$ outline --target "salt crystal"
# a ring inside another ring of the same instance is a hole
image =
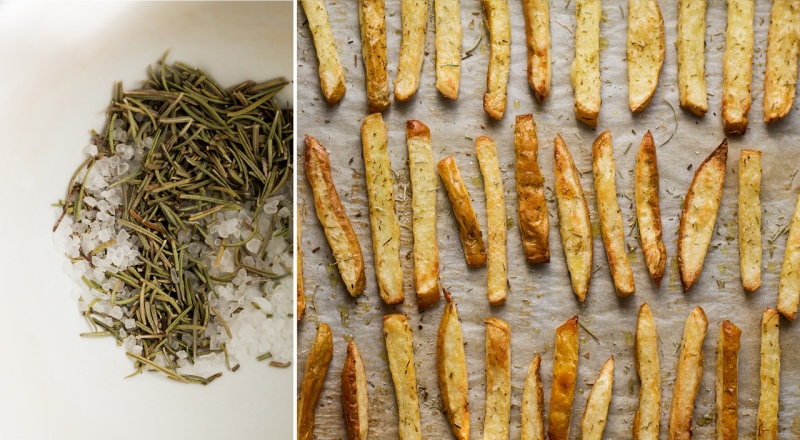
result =
[[[85,147],[84,146],[83,152],[86,154],[90,156],[96,156],[98,152],[97,146],[93,144],[90,144]]]
[[[123,315],[123,313],[121,307],[117,305],[116,305],[111,308],[111,309],[108,314],[113,318],[118,320],[122,319]]]
[[[252,253],[256,253],[260,247],[262,243],[262,241],[257,238],[254,238],[247,242],[246,247],[247,250]]]

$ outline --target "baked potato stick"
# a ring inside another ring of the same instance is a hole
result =
[[[327,324],[319,323],[315,340],[307,359],[300,391],[298,395],[297,412],[297,431],[299,440],[312,440],[315,420],[315,410],[333,354],[333,343],[331,330]]]
[[[507,0],[482,0],[490,37],[490,53],[487,77],[487,89],[484,95],[484,110],[492,118],[498,120],[502,118],[506,107],[507,99],[507,89],[510,67],[510,45],[511,39],[510,18]]]
[[[349,440],[366,440],[368,433],[368,394],[365,368],[359,351],[355,343],[351,341],[348,345],[345,362],[341,374],[341,387],[344,418]]]
[[[592,244],[592,231],[589,212],[580,181],[580,177],[571,155],[561,136],[557,135],[555,142],[554,157],[555,179],[555,189],[558,207],[559,229],[568,269],[570,274],[573,290],[581,302],[585,301],[592,272],[593,251]]]
[[[705,18],[707,5],[707,0],[678,0],[677,46],[678,58],[678,83],[680,102],[680,106],[701,117],[705,115],[708,109],[707,92],[705,78],[705,42],[706,22]]]
[[[540,170],[538,162],[538,139],[534,120],[531,114],[516,116],[514,143],[516,155],[515,172],[518,207],[518,219],[523,247],[526,259],[530,263],[548,263],[550,259],[549,238],[549,221],[544,188],[544,178]]]
[[[488,295],[491,305],[499,305],[506,301],[507,271],[506,231],[507,227],[506,221],[503,183],[494,141],[487,137],[481,136],[476,139],[476,153],[483,178],[486,201],[488,240]]]
[[[544,403],[544,398],[540,371],[541,357],[538,353],[534,358],[529,367],[524,386],[521,407],[521,440],[545,440],[543,415]]]
[[[528,55],[527,74],[529,84],[533,91],[536,98],[540,103],[544,102],[550,91],[551,73],[551,44],[549,0],[522,0],[525,21],[526,39]]]
[[[700,276],[707,251],[713,232],[721,199],[725,173],[728,147],[727,140],[723,140],[719,147],[714,150],[703,162],[698,168],[685,198],[680,219],[678,249],[678,259],[681,279],[685,292],[691,287]]]
[[[314,201],[317,215],[323,228],[343,281],[350,295],[355,297],[363,293],[366,281],[364,261],[360,245],[343,207],[331,177],[329,155],[323,146],[312,136],[306,135],[305,140],[306,147],[305,158],[305,166],[306,174],[314,194]]]
[[[686,321],[679,356],[670,412],[668,438],[672,440],[691,440],[692,416],[695,398],[703,376],[703,355],[702,346],[706,333],[708,322],[704,310],[697,305],[691,312]]]
[[[772,4],[766,61],[766,67],[764,83],[764,121],[769,124],[786,116],[791,109],[794,101],[798,76],[798,60],[800,56],[800,15],[798,11],[800,7],[800,0],[774,0]]]
[[[413,258],[414,264],[413,275],[418,307],[424,309],[436,303],[440,296],[439,273],[439,261],[437,239],[436,197],[437,193],[437,183],[431,145],[429,128],[419,121],[409,120],[406,125],[407,142],[411,185],[412,189],[412,230],[414,238]]]
[[[799,196],[792,220],[786,245],[779,286],[777,309],[782,315],[791,321],[794,321],[798,308],[798,300],[800,297],[800,198]]]
[[[658,440],[660,427],[661,413],[661,387],[657,329],[648,304],[644,302],[639,310],[635,339],[635,363],[640,382],[639,406],[634,416],[633,438],[637,440]]]
[[[511,382],[510,377],[511,343],[510,329],[507,323],[497,318],[486,318],[486,413],[484,419],[484,440],[507,440],[509,436],[509,427],[511,404]]]
[[[726,320],[722,322],[717,348],[715,387],[716,391],[716,440],[738,440],[737,428],[738,414],[738,358],[741,330],[730,321]]]
[[[635,181],[635,193],[637,221],[644,258],[653,281],[658,289],[665,271],[666,259],[666,250],[662,240],[662,228],[659,201],[659,177],[656,150],[653,138],[649,130],[643,138],[636,158]]]
[[[628,0],[628,30],[627,53],[629,105],[632,112],[640,112],[648,106],[656,90],[665,54],[666,43],[665,43],[663,19],[657,0]]]
[[[761,216],[760,187],[762,174],[761,161],[761,151],[743,149],[740,156],[739,167],[738,218],[740,263],[742,283],[745,290],[752,292],[759,288],[761,284],[762,245],[761,230]]]
[[[400,235],[399,221],[395,211],[394,184],[390,161],[387,150],[387,141],[388,133],[380,113],[375,113],[366,117],[362,123],[361,132],[366,183],[370,207],[369,211],[376,273],[380,294],[386,304],[398,304],[404,302],[402,270],[399,257]]]
[[[598,116],[602,100],[600,94],[601,89],[600,72],[600,24],[602,12],[600,0],[576,0],[575,57],[571,66],[570,76],[574,91],[574,102],[576,118],[592,127],[596,127],[598,123]]]
[[[416,92],[420,83],[420,76],[425,55],[424,51],[426,28],[428,17],[428,0],[402,0],[401,9],[402,23],[400,52],[394,89],[395,99],[399,101],[408,101]]]
[[[550,398],[548,428],[548,435],[550,440],[569,440],[569,435],[571,414],[574,397],[574,392],[577,375],[579,341],[578,336],[578,317],[574,316],[561,325],[556,331],[552,388]]]
[[[763,312],[761,331],[761,356],[760,377],[761,381],[760,396],[757,419],[757,440],[778,440],[779,387],[780,383],[780,371],[779,316],[775,310],[768,308]]]
[[[593,171],[597,205],[600,220],[601,232],[606,251],[609,266],[614,282],[617,295],[621,297],[631,296],[635,291],[633,275],[625,245],[624,238],[625,228],[622,216],[617,200],[617,194],[615,180],[617,174],[613,156],[612,140],[610,131],[604,131],[595,141],[592,148],[593,160]]]
[[[461,63],[462,31],[460,12],[460,0],[434,0],[434,6],[436,29],[435,45],[436,57],[436,89],[446,97],[454,100],[458,98]]]
[[[463,338],[456,305],[446,289],[445,292],[446,303],[438,331],[436,350],[438,380],[442,401],[443,408],[455,438],[459,440],[468,440],[470,432],[470,420],[468,398],[468,380]]]
[[[359,0],[359,17],[362,45],[362,56],[365,68],[365,79],[367,91],[368,108],[370,112],[381,112],[390,105],[389,96],[389,86],[387,66],[388,61],[387,54],[385,12],[384,0]]]
[[[612,397],[614,365],[614,359],[612,355],[604,364],[589,394],[583,418],[581,423],[582,433],[582,440],[602,440],[602,436],[606,423],[608,414],[608,410]]]
[[[748,115],[751,104],[752,65],[754,50],[754,0],[729,0],[728,5],[726,39],[726,45],[723,60],[723,80],[722,111],[724,132],[731,134],[744,134],[748,125]]]
[[[305,301],[302,266],[302,249],[301,245],[302,229],[302,219],[298,219],[297,224],[298,229],[297,234],[297,308],[297,319],[299,322],[303,318],[305,310]]]
[[[420,418],[413,351],[413,336],[407,319],[404,315],[394,314],[384,315],[384,326],[383,330],[389,365],[394,385],[398,408],[399,426],[399,436],[401,440],[421,439]]]
[[[324,0],[302,0],[303,9],[306,15],[311,32],[319,64],[319,74],[322,93],[326,101],[330,104],[335,104],[343,97],[346,91],[344,72],[341,66],[335,43]]]
[[[439,161],[437,165],[439,173],[452,205],[452,209],[460,228],[460,237],[467,264],[471,267],[480,267],[486,263],[486,251],[478,221],[472,206],[466,186],[452,156],[448,156]]]

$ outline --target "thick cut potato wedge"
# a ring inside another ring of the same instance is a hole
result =
[[[663,64],[666,48],[663,19],[657,0],[628,0],[628,32],[627,49],[629,106],[632,112],[640,112],[648,106],[657,88],[660,72]]]
[[[510,53],[511,34],[510,19],[507,0],[482,0],[484,11],[488,25],[490,38],[490,53],[487,77],[487,87],[484,97],[484,110],[492,118],[498,120],[502,118],[507,104],[507,88],[511,62]]]
[[[602,100],[600,93],[601,89],[600,66],[600,24],[602,12],[600,0],[576,0],[575,57],[571,66],[570,76],[574,91],[575,117],[593,128],[597,126],[599,113]]]
[[[766,67],[764,83],[764,121],[769,124],[786,116],[791,109],[794,101],[798,76],[798,60],[800,56],[800,6],[799,0],[774,0],[772,4],[766,61]]]
[[[312,136],[305,135],[306,150],[304,159],[306,174],[314,194],[314,201],[317,215],[323,228],[343,281],[350,295],[355,297],[363,293],[366,282],[365,267],[361,247],[344,209],[332,180],[330,172],[330,162],[328,154],[324,147]]]
[[[521,440],[545,440],[543,415],[544,405],[544,397],[540,372],[541,357],[538,353],[534,358],[529,367],[524,386],[521,407]]]
[[[370,112],[381,112],[390,105],[388,72],[387,67],[388,61],[386,37],[385,10],[384,0],[359,0],[359,18],[362,46],[362,56],[365,68],[365,79],[367,92],[368,108]]]
[[[678,258],[681,281],[685,292],[695,283],[700,276],[707,251],[713,232],[722,195],[726,166],[728,147],[727,140],[723,140],[719,147],[714,150],[698,167],[683,204],[678,235]]]
[[[486,207],[487,214],[488,244],[488,295],[491,305],[498,305],[505,302],[507,293],[506,288],[508,282],[507,278],[506,221],[503,183],[494,141],[486,136],[476,137],[476,152],[484,183],[484,188],[487,202]]]
[[[550,397],[548,427],[548,436],[550,440],[569,440],[569,435],[572,406],[574,398],[574,392],[577,375],[579,342],[578,337],[578,317],[574,316],[561,325],[556,331],[552,388]]]
[[[658,440],[660,427],[661,413],[661,387],[657,329],[648,304],[644,302],[639,310],[635,339],[635,363],[640,382],[639,406],[635,413],[633,429],[633,439],[638,440]]]
[[[668,438],[672,440],[691,440],[692,416],[695,399],[703,376],[703,356],[702,345],[706,334],[708,323],[704,310],[697,305],[691,312],[685,323],[683,338],[681,345],[670,411]]]
[[[518,207],[518,219],[521,237],[526,260],[530,263],[548,263],[550,259],[549,238],[549,221],[544,188],[544,178],[540,170],[538,162],[538,139],[534,120],[531,114],[517,115],[515,124],[514,141],[516,156],[515,172]]]
[[[647,266],[653,281],[658,289],[664,274],[666,263],[666,251],[662,238],[662,228],[659,201],[659,177],[656,150],[652,135],[649,130],[642,139],[636,159],[635,182],[635,195],[637,219],[642,248]]]
[[[760,396],[757,418],[757,440],[778,440],[778,423],[780,376],[779,314],[773,309],[768,308],[763,312],[761,331],[761,356],[760,377],[761,381]]]
[[[726,33],[726,45],[723,60],[723,84],[722,107],[723,126],[726,133],[742,135],[746,132],[751,101],[752,66],[754,50],[754,16],[755,0],[728,0],[727,26]]]
[[[404,315],[394,314],[384,315],[384,326],[383,330],[389,365],[394,385],[398,408],[399,428],[399,436],[401,440],[421,439],[420,418],[413,350],[413,335],[407,319]]]
[[[302,218],[297,221],[298,232],[297,230],[297,310],[297,319],[299,322],[303,318],[305,310],[305,301],[302,266],[302,249],[301,245],[302,229]]]
[[[368,407],[369,401],[365,368],[359,351],[355,343],[351,341],[348,345],[345,362],[341,374],[341,387],[344,418],[349,440],[366,440],[368,433]]]
[[[436,350],[438,380],[442,401],[442,405],[455,438],[459,440],[469,440],[470,427],[468,379],[463,337],[456,306],[447,290],[445,292],[446,303],[438,331]]]
[[[584,414],[581,422],[582,434],[582,440],[602,440],[602,436],[606,423],[608,415],[608,410],[612,397],[614,365],[614,359],[612,355],[605,363],[593,385],[588,397]]]
[[[592,231],[589,212],[580,181],[580,177],[571,155],[561,136],[557,135],[555,142],[554,156],[555,178],[555,186],[558,208],[559,230],[573,289],[580,301],[584,302],[588,291],[592,270],[593,253],[592,240]]]
[[[319,64],[319,76],[323,96],[329,104],[335,104],[343,97],[346,91],[344,72],[341,66],[335,43],[324,0],[302,0],[302,6],[308,20],[308,24],[311,31]]]
[[[794,321],[798,308],[798,301],[800,298],[800,196],[799,196],[792,220],[786,245],[785,253],[782,267],[778,294],[777,309],[782,315],[791,321]]]
[[[365,175],[370,207],[369,212],[376,274],[381,298],[388,304],[398,304],[404,302],[402,270],[399,255],[400,239],[400,230],[398,218],[395,211],[394,182],[387,146],[388,131],[380,113],[374,113],[364,119],[361,129]]]
[[[678,7],[677,47],[678,57],[678,82],[680,106],[701,117],[708,111],[708,105],[705,75],[705,42],[706,22],[705,18],[707,5],[707,0],[678,0]]]
[[[551,75],[551,44],[549,0],[522,0],[525,23],[527,50],[528,54],[527,73],[528,81],[538,102],[543,103],[550,91]]]
[[[511,404],[511,381],[510,377],[511,359],[511,340],[510,329],[507,323],[497,318],[486,318],[486,411],[484,419],[484,440],[507,440],[509,436],[509,427]]]
[[[478,221],[472,206],[466,186],[452,156],[448,156],[439,161],[437,165],[440,176],[450,199],[454,215],[460,226],[460,237],[467,264],[471,267],[479,267],[486,264],[486,250]]]
[[[617,174],[613,156],[612,140],[610,131],[605,131],[593,142],[593,170],[597,207],[600,219],[601,233],[605,247],[609,266],[618,296],[625,297],[632,295],[635,291],[633,275],[624,241],[625,227],[621,212],[617,200],[617,195],[615,179]]]
[[[300,390],[298,395],[297,412],[297,431],[299,440],[312,440],[314,428],[316,407],[333,354],[333,342],[330,327],[324,323],[319,323],[316,337],[307,360]]]
[[[730,321],[726,320],[722,322],[717,348],[715,387],[716,391],[716,440],[738,440],[737,428],[738,416],[738,358],[741,330]]]
[[[460,0],[434,0],[434,6],[436,29],[435,47],[436,55],[436,89],[446,97],[454,100],[458,98],[460,79],[462,38],[462,30],[460,14]]]
[[[761,228],[761,214],[760,189],[762,173],[761,162],[761,151],[742,149],[739,164],[738,222],[739,236],[740,268],[743,287],[748,291],[752,292],[759,288],[761,284],[762,245]]]
[[[402,0],[401,7],[402,25],[400,50],[394,89],[395,99],[402,102],[410,99],[416,92],[419,87],[421,74],[425,53],[425,38],[428,15],[428,0]]]
[[[407,142],[411,185],[412,189],[412,230],[414,238],[413,261],[414,286],[417,297],[417,304],[420,309],[426,308],[436,303],[440,297],[439,270],[439,261],[437,240],[436,205],[437,183],[431,144],[429,128],[419,121],[409,120],[406,125]]]

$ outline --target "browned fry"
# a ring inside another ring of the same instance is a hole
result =
[[[542,103],[549,94],[551,78],[551,44],[549,0],[522,0],[525,22],[526,38],[528,53],[528,81],[538,102]]]
[[[659,202],[659,178],[656,151],[652,135],[649,130],[642,139],[636,160],[635,185],[635,195],[638,226],[640,233],[642,248],[647,266],[651,276],[658,289],[664,274],[666,262],[666,250],[662,240],[662,229]]]
[[[691,440],[692,416],[695,399],[703,376],[703,355],[702,346],[706,333],[708,322],[704,310],[699,306],[693,309],[686,321],[680,351],[670,411],[668,436],[669,440]]]
[[[297,319],[299,322],[303,318],[305,310],[305,299],[303,282],[302,261],[302,249],[301,245],[302,229],[302,218],[297,221],[298,232],[297,230],[297,306]]]
[[[370,112],[381,112],[390,105],[388,72],[387,68],[388,60],[386,38],[385,7],[384,0],[359,0],[359,7],[358,7],[362,46],[362,55],[365,68],[368,108]]]
[[[738,358],[741,330],[730,321],[724,320],[721,325],[717,349],[715,390],[716,394],[716,435],[718,440],[737,440],[738,404]]]
[[[544,190],[544,178],[539,168],[538,161],[538,141],[535,122],[531,114],[516,116],[514,140],[516,155],[515,175],[518,206],[518,218],[520,231],[526,258],[529,263],[545,263],[550,262],[549,235],[549,221]]]
[[[511,341],[510,328],[506,322],[496,318],[486,318],[486,411],[484,419],[484,440],[499,440],[508,439],[511,403],[511,382],[510,378],[511,358]]]
[[[579,342],[578,337],[578,317],[574,316],[561,325],[556,331],[554,355],[553,380],[549,408],[548,435],[550,440],[569,440],[571,414],[577,375]]]
[[[388,361],[394,386],[398,409],[399,429],[399,436],[401,440],[421,440],[421,435],[419,405],[414,362],[413,343],[413,335],[406,316],[398,314],[384,315],[383,331],[387,352]]]
[[[297,402],[297,424],[298,440],[312,440],[313,436],[316,407],[333,354],[333,342],[330,327],[324,323],[319,323],[316,338],[308,357]]]
[[[439,173],[452,205],[453,212],[460,227],[460,236],[467,264],[471,267],[479,267],[484,265],[487,259],[486,250],[479,224],[471,203],[469,194],[453,157],[449,156],[439,161],[438,166]]]
[[[444,292],[447,303],[442,316],[438,330],[436,350],[438,379],[443,408],[455,437],[459,440],[468,440],[470,431],[470,419],[468,399],[468,379],[463,337],[457,312],[457,308],[446,288]]]

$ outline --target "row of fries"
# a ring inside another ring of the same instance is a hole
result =
[[[443,410],[455,439],[466,440],[470,438],[469,387],[464,342],[456,304],[445,289],[446,304],[441,318],[436,345],[437,374]],[[700,306],[693,309],[686,321],[680,348],[670,409],[668,430],[670,439],[690,439],[692,435],[692,415],[704,368],[703,344],[709,321]],[[395,390],[400,439],[422,439],[413,346],[413,334],[407,318],[399,314],[384,315],[383,330],[388,362]],[[485,320],[486,330],[485,384],[486,398],[483,431],[485,439],[508,439],[511,407],[511,333],[509,325],[500,319],[490,317]],[[635,367],[640,380],[639,404],[633,422],[634,439],[658,440],[660,431],[661,411],[661,374],[656,323],[646,302],[640,307],[635,336]],[[552,385],[546,434],[550,440],[568,440],[578,371],[579,349],[578,315],[556,328]],[[715,391],[716,397],[716,431],[718,439],[737,439],[738,403],[738,357],[741,329],[726,319],[721,325],[717,347]],[[761,330],[761,387],[758,414],[758,439],[777,439],[780,365],[779,322],[777,311],[767,308],[763,314]],[[298,439],[313,439],[315,410],[333,354],[332,334],[327,324],[322,323],[318,326],[316,339],[308,357],[298,400]],[[369,432],[369,401],[366,370],[355,342],[349,342],[341,377],[341,395],[346,428],[349,440],[366,440]],[[580,425],[583,440],[602,440],[612,396],[615,363],[612,355],[604,364],[592,386]],[[541,356],[537,353],[529,367],[522,393],[521,416],[521,439],[526,440],[545,440],[544,395],[540,371]]]
[[[744,134],[749,121],[754,43],[754,0],[729,0],[727,11],[726,43],[723,61],[722,115],[726,134]],[[772,5],[768,38],[764,85],[764,121],[771,124],[787,115],[794,103],[800,55],[800,17],[797,0],[775,0]],[[648,106],[656,90],[666,50],[663,19],[657,0],[629,0],[627,49],[629,105],[632,112],[640,112]],[[593,127],[597,126],[601,103],[600,44],[601,0],[576,0],[575,54],[571,69],[576,118]],[[698,116],[704,116],[709,111],[705,77],[705,45],[707,0],[679,0],[677,33],[678,87],[681,106]],[[369,112],[381,112],[390,105],[384,0],[359,0],[358,5]],[[508,0],[482,0],[485,18],[488,27],[490,52],[484,106],[486,113],[494,119],[501,119],[506,109],[511,57],[511,28]],[[419,87],[425,52],[425,36],[428,17],[428,0],[403,0],[401,6],[402,26],[399,58],[394,86],[395,100],[406,101],[413,97]],[[458,99],[462,58],[462,32],[459,0],[436,0],[434,4],[436,31],[436,88],[449,99]],[[551,78],[551,47],[549,2],[545,0],[523,0],[528,66],[528,81],[538,102],[543,102],[549,94]],[[324,0],[302,0],[318,57],[320,82],[324,98],[332,105],[344,96],[346,86]]]

